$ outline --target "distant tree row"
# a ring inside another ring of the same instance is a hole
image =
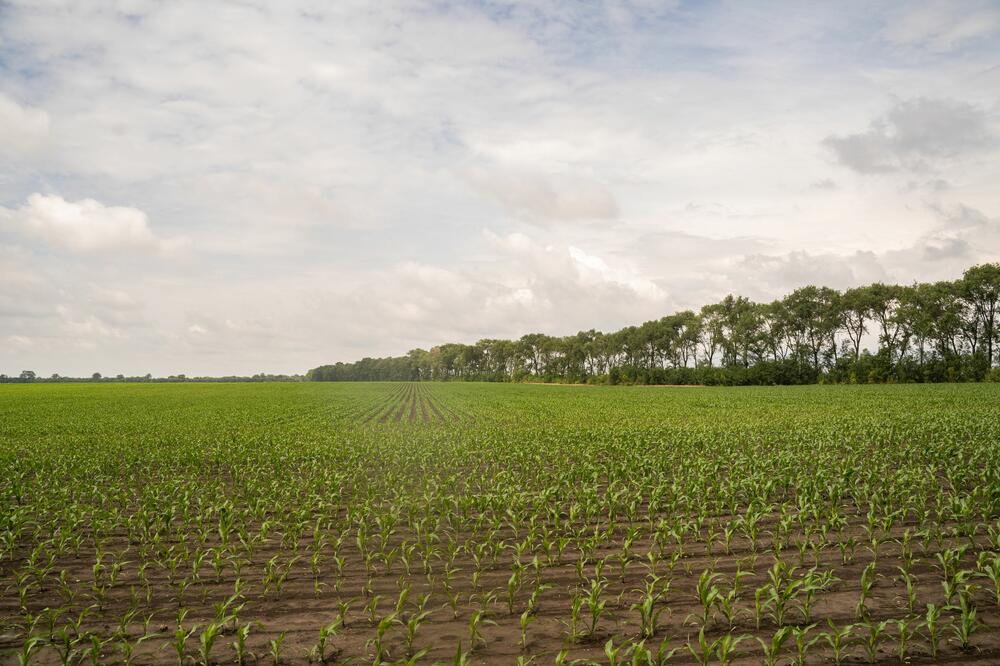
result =
[[[483,339],[473,345],[447,343],[428,350],[415,349],[400,357],[366,358],[356,362],[320,366],[309,371],[306,379],[318,381],[430,380],[531,381],[590,383],[700,384],[795,384],[823,382],[923,382],[1000,380],[1000,338],[996,331],[1000,298],[1000,264],[985,264],[969,268],[960,280],[903,286],[878,283],[841,291],[825,287],[805,286],[779,300],[761,304],[733,294],[698,311],[684,311],[610,333],[591,330],[560,338],[533,332],[517,340]]]
[[[285,381],[303,381],[303,375],[278,375],[261,373],[250,376],[229,376],[213,377],[207,376],[189,377],[184,374],[170,375],[166,377],[155,377],[151,374],[140,376],[127,376],[120,374],[113,376],[104,376],[99,372],[95,372],[89,377],[73,377],[65,376],[55,373],[47,377],[38,376],[36,372],[29,370],[23,370],[19,375],[11,376],[0,374],[0,383],[120,383],[124,382],[133,383],[148,383],[201,382],[262,382]]]

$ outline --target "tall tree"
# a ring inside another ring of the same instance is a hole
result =
[[[838,292],[824,287],[808,286],[797,289],[778,301],[762,305],[735,294],[701,308],[700,312],[683,311],[605,334],[592,329],[561,338],[533,332],[517,340],[483,339],[472,345],[448,343],[427,350],[413,349],[407,355],[322,366],[309,371],[308,378],[318,380],[471,380],[508,381],[533,376],[550,380],[588,381],[598,375],[613,381],[661,381],[672,376],[688,382],[692,375],[670,372],[693,366],[704,381],[744,381],[752,375],[713,370],[716,366],[749,368],[757,363],[780,362],[793,357],[813,371],[786,373],[782,363],[772,372],[760,372],[761,381],[797,381],[826,372],[836,381],[858,376],[860,369],[869,380],[932,380],[944,378],[983,378],[983,368],[997,364],[997,320],[1000,307],[1000,264],[986,264],[968,269],[961,280],[903,286],[879,283]],[[871,335],[877,335],[878,353],[874,361],[863,359],[862,349]],[[846,358],[838,358],[838,336],[847,336],[840,343]],[[946,364],[926,367],[929,359]],[[918,363],[899,363],[914,358]]]
[[[710,304],[702,307],[700,313],[701,324],[700,329],[701,334],[700,340],[703,350],[703,361],[706,366],[713,367],[716,353],[723,347],[725,339],[722,321],[722,309],[721,304]]]
[[[851,344],[855,360],[860,359],[860,352],[863,339],[867,332],[867,323],[870,319],[872,314],[872,303],[869,291],[865,286],[849,289],[842,294],[839,300],[840,327],[844,330]]]
[[[825,287],[807,286],[794,291],[782,301],[787,314],[788,328],[795,340],[798,353],[806,355],[815,370],[820,368],[820,359],[824,351],[832,342],[838,326],[837,313],[838,294],[835,290]]]
[[[986,356],[989,367],[992,367],[994,358],[995,328],[998,306],[1000,302],[1000,264],[982,264],[970,268],[964,273],[962,281],[962,294],[972,306],[982,331],[983,341],[986,348]]]
[[[908,333],[897,315],[900,299],[904,289],[897,285],[888,285],[881,283],[875,283],[866,288],[872,317],[879,327],[879,336],[880,350],[885,352],[890,368],[894,365],[900,352],[904,349]]]

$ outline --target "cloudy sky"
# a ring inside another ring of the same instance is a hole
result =
[[[320,363],[397,353],[439,342],[616,328],[737,293],[768,300],[809,282],[839,287],[875,281],[951,279],[976,262],[1000,260],[1000,2],[788,3],[524,0],[275,2],[0,0],[0,372],[206,374],[303,371]]]

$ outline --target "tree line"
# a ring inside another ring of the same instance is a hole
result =
[[[0,384],[5,383],[172,383],[199,382],[203,383],[214,382],[277,382],[304,381],[304,376],[297,374],[292,375],[259,373],[251,376],[242,376],[232,375],[215,377],[211,376],[200,376],[190,377],[185,374],[170,375],[166,377],[155,377],[150,373],[139,376],[127,376],[123,374],[104,376],[98,371],[87,377],[76,377],[66,376],[54,373],[47,377],[41,376],[33,370],[25,370],[16,375],[9,376],[0,372]]]
[[[922,382],[1000,380],[1000,343],[996,330],[1000,291],[1000,264],[983,264],[968,269],[959,280],[908,285],[874,284],[840,291],[826,287],[805,286],[772,303],[758,303],[735,294],[695,311],[687,310],[610,333],[590,330],[563,337],[532,333],[515,340],[483,339],[474,344],[448,343],[427,350],[415,349],[400,357],[371,358],[317,367],[306,374],[313,381],[438,380],[672,384],[764,384]]]

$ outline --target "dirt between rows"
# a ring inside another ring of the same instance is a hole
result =
[[[378,424],[407,422],[440,423],[463,420],[467,415],[437,399],[426,386],[419,383],[406,383],[390,391],[374,405],[361,413],[358,420],[363,424],[379,423]]]
[[[310,655],[322,627],[338,617],[340,602],[351,601],[345,624],[329,639],[330,663],[373,663],[375,627],[364,607],[375,599],[375,620],[393,612],[401,584],[412,586],[401,616],[404,621],[413,616],[419,595],[430,594],[424,609],[431,612],[415,634],[414,651],[427,651],[417,663],[453,663],[458,645],[470,649],[469,622],[475,612],[484,611],[483,639],[469,655],[468,664],[513,664],[520,657],[533,664],[550,664],[564,647],[572,659],[608,664],[603,645],[611,638],[615,645],[639,635],[637,604],[649,570],[641,560],[652,545],[648,538],[632,545],[637,558],[626,565],[624,580],[613,556],[602,571],[608,582],[605,611],[593,635],[571,642],[567,635],[572,591],[583,586],[574,565],[577,552],[568,547],[560,563],[540,566],[539,582],[553,586],[540,595],[534,620],[528,628],[526,645],[522,649],[519,619],[532,590],[533,568],[529,567],[511,613],[506,600],[513,556],[509,549],[473,584],[474,561],[463,552],[454,560],[451,588],[458,596],[457,611],[451,608],[444,584],[444,560],[432,560],[432,575],[424,575],[420,558],[414,556],[408,576],[398,560],[390,572],[381,561],[371,583],[353,539],[345,539],[341,552],[346,561],[338,591],[332,557],[325,558],[317,594],[309,563],[309,541],[302,540],[299,559],[279,593],[261,594],[265,562],[276,556],[285,563],[292,552],[273,534],[242,570],[245,602],[237,621],[254,623],[246,645],[260,664],[273,664],[268,642],[284,634],[278,661],[284,664],[316,663]],[[758,631],[752,614],[754,589],[765,584],[773,560],[768,539],[759,541],[755,561],[747,540],[735,537],[728,555],[718,543],[710,555],[704,542],[688,544],[670,575],[665,561],[658,564],[657,573],[670,579],[669,590],[657,606],[666,606],[655,637],[646,643],[654,649],[667,636],[670,648],[681,648],[668,664],[699,664],[683,645],[697,641],[698,630],[690,616],[701,613],[694,588],[702,571],[710,567],[723,574],[719,586],[726,592],[738,567],[755,572],[743,581],[739,615],[732,626],[715,612],[705,632],[710,641],[730,633],[769,640],[777,626],[767,617]],[[133,664],[177,664],[171,643],[178,608],[188,608],[185,628],[208,625],[216,615],[213,606],[232,594],[235,572],[227,566],[218,579],[207,560],[201,570],[201,582],[190,586],[180,603],[162,568],[153,565],[146,571],[153,595],[148,606],[142,599],[140,617],[154,611],[148,630],[157,635],[136,647]],[[1000,664],[1000,612],[989,581],[977,579],[981,587],[973,596],[983,626],[972,636],[972,651],[961,651],[947,626],[937,659],[931,659],[926,638],[918,634],[910,643],[906,664]],[[839,550],[832,546],[821,551],[820,569],[832,569],[841,582],[817,596],[811,615],[820,624],[809,633],[810,640],[826,629],[828,619],[841,626],[854,623],[862,571],[873,556],[859,544],[854,560],[844,564]],[[118,584],[108,593],[103,609],[92,612],[80,629],[111,638],[134,593],[144,597],[136,572],[137,549],[120,538],[109,542],[107,549],[134,563],[125,566]],[[907,618],[906,595],[897,567],[902,562],[898,543],[883,544],[877,561],[878,582],[869,606],[871,620]],[[25,633],[15,625],[23,618],[11,575],[16,559],[0,563],[0,580],[5,591],[0,603],[0,649],[3,664],[14,664]],[[912,570],[917,577],[918,613],[926,603],[944,604],[940,575],[934,563],[936,549],[921,553]],[[90,604],[92,552],[58,560],[54,571],[65,569],[72,588],[80,595],[72,614]],[[29,594],[26,605],[32,614],[64,606],[55,584]],[[385,634],[385,663],[407,657],[404,625],[394,623]],[[234,664],[232,631],[225,632],[210,653],[210,664]],[[763,664],[762,649],[749,637],[739,644],[733,664]],[[895,652],[896,627],[890,624],[874,663],[901,663]],[[804,664],[832,664],[834,654],[821,640],[808,649]],[[961,567],[975,568],[976,551],[986,547],[982,539],[949,540],[944,544],[973,543]],[[102,648],[99,663],[126,663],[114,639]],[[60,664],[56,649],[41,647],[30,663]],[[869,663],[860,644],[851,646],[844,664]],[[789,640],[778,663],[794,663],[794,640]],[[802,623],[800,611],[790,606],[785,624]],[[793,547],[782,552],[786,563],[797,564],[798,552]],[[595,558],[620,554],[620,544],[596,552]],[[139,618],[127,628],[133,642],[141,633]],[[189,655],[197,652],[199,631],[186,642]],[[413,535],[395,534],[389,541],[390,549]],[[863,532],[857,525],[844,534],[862,540]],[[496,536],[515,543],[514,532],[505,529]],[[799,574],[815,564],[810,553]],[[45,633],[45,619],[36,624],[35,634]],[[459,542],[476,537],[471,533],[455,535]],[[891,535],[899,539],[905,526],[898,526]],[[592,563],[584,574],[595,576]],[[855,629],[854,639],[868,630]]]

